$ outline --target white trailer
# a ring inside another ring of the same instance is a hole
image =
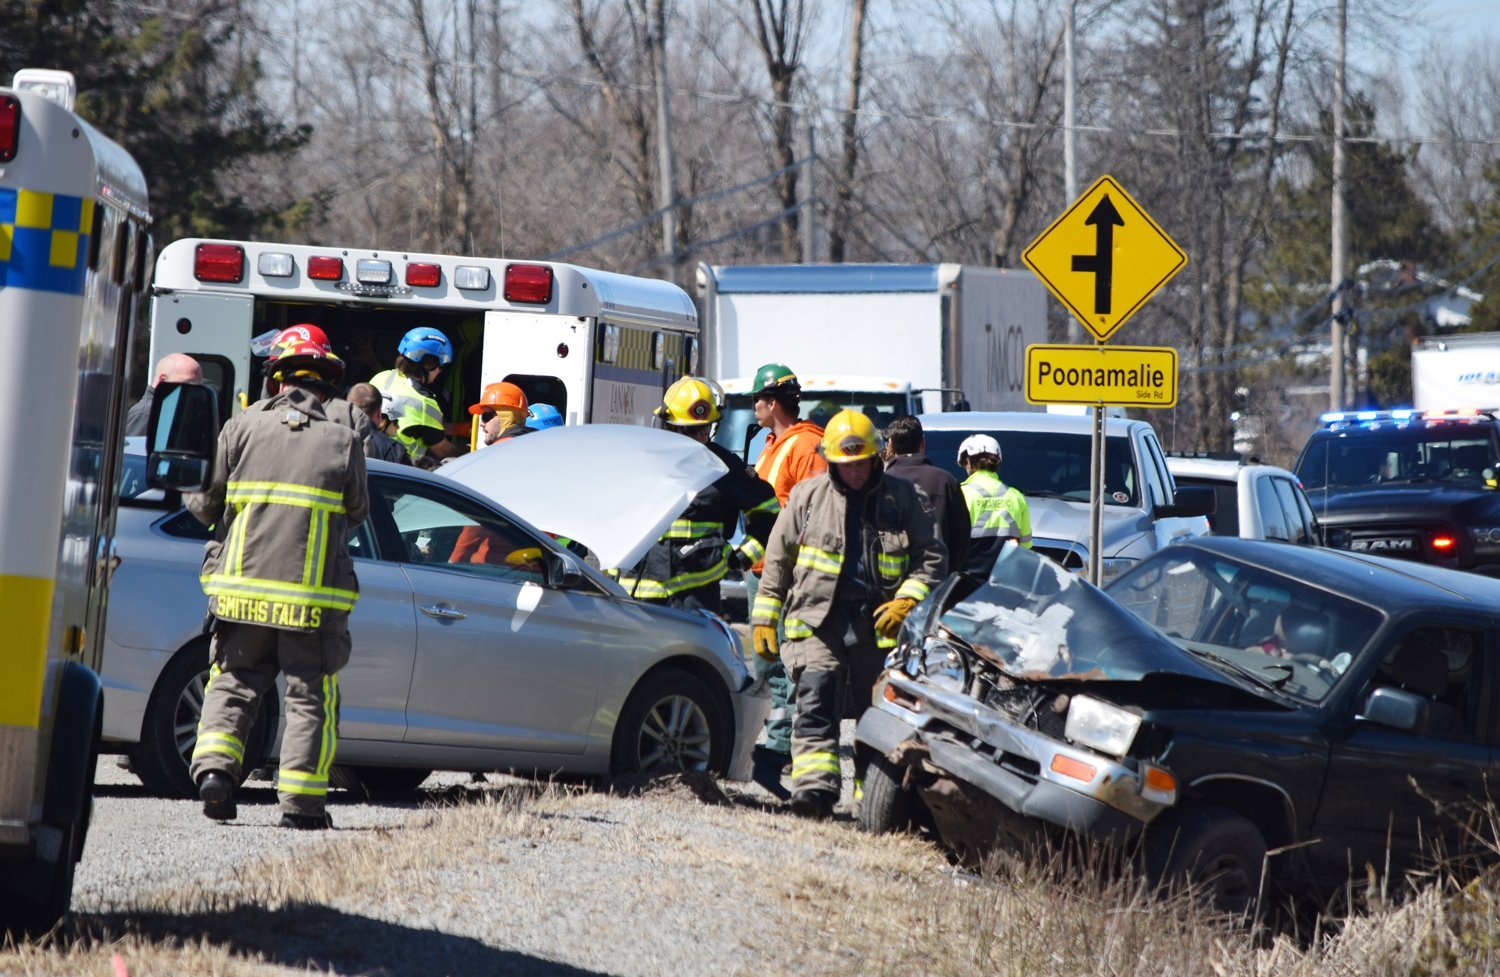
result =
[[[1031,410],[1024,397],[1025,346],[1046,341],[1046,292],[1030,271],[963,266],[958,264],[721,266],[702,265],[698,272],[699,307],[709,373],[719,380],[749,378],[766,362],[786,363],[807,383],[813,377],[852,376],[895,378],[910,385],[921,411],[934,412],[967,405],[976,410]]]
[[[1500,405],[1500,333],[1490,332],[1423,338],[1413,346],[1412,357],[1413,408],[1420,410],[1463,408],[1494,408]]]

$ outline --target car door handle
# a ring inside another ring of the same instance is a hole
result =
[[[426,605],[419,608],[422,612],[432,617],[440,619],[459,620],[466,619],[467,614],[463,611],[442,605]]]

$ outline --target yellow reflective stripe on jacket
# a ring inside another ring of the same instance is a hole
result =
[[[661,539],[699,539],[724,530],[722,524],[717,522],[696,522],[689,520],[679,519],[674,521],[662,535]]]
[[[894,579],[899,578],[905,574],[909,561],[906,553],[889,554],[882,552],[877,555],[877,569],[881,576]]]
[[[319,775],[280,767],[277,774],[277,788],[280,792],[317,797],[326,796],[328,789],[328,779],[326,775]]]
[[[351,610],[358,599],[358,592],[337,588],[242,576],[237,574],[201,575],[200,581],[206,595],[304,603],[311,607],[322,607],[339,610]]]
[[[764,547],[753,537],[746,537],[739,547],[739,552],[745,556],[751,563],[759,562],[764,557],[765,553]]]
[[[795,780],[805,776],[821,773],[831,773],[837,776],[840,772],[839,758],[835,753],[824,751],[813,751],[793,757],[792,761],[791,778]]]
[[[681,574],[664,581],[624,576],[617,577],[619,582],[632,596],[647,599],[665,599],[683,591],[707,585],[723,578],[727,572],[727,563],[722,557],[713,566],[705,570]]]
[[[776,446],[776,454],[769,472],[764,479],[769,485],[775,486],[782,466],[789,455],[791,446],[806,432],[800,432],[789,437],[783,442]]]
[[[784,634],[787,639],[804,639],[813,636],[813,628],[801,620],[789,618],[784,625]]]
[[[804,545],[798,548],[796,566],[800,568],[809,569],[837,576],[841,571],[843,563],[843,558],[842,554],[819,549],[814,547]]]
[[[763,591],[758,591],[752,607],[752,622],[758,624],[775,625],[780,618],[783,606],[783,601]]]
[[[764,512],[774,515],[779,514],[781,507],[780,503],[776,496],[773,495],[761,503],[746,511],[746,515],[753,515],[757,513]]]
[[[346,512],[342,492],[292,483],[270,482],[242,482],[227,482],[226,489],[226,503],[239,505],[254,503],[278,504],[321,509],[341,513]]]
[[[915,578],[907,578],[895,592],[895,598],[907,597],[919,602],[923,601],[930,593],[930,586]]]
[[[881,636],[877,633],[876,640],[876,647],[880,650],[887,650],[894,649],[897,644],[897,640],[895,636],[887,637]]]
[[[218,732],[204,732],[200,730],[192,754],[194,761],[203,755],[224,754],[232,757],[238,762],[244,762],[244,743],[230,734]]]

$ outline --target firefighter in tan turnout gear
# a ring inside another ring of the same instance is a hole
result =
[[[871,688],[907,614],[946,575],[946,550],[937,536],[927,500],[911,482],[883,476],[874,426],[867,416],[845,409],[830,419],[820,446],[830,470],[796,485],[776,522],[767,547],[764,572],[751,617],[753,646],[762,659],[781,655],[796,692],[792,734],[792,812],[805,816],[829,817],[840,794],[841,777],[838,750],[841,714],[840,684],[848,681],[855,708],[868,705]],[[784,624],[785,644],[778,648],[777,622]],[[860,770],[856,770],[855,796],[861,795]]]
[[[346,542],[349,531],[367,518],[368,506],[364,453],[355,433],[328,420],[322,404],[335,395],[343,373],[341,362],[321,344],[307,342],[286,349],[271,366],[272,395],[232,418],[220,433],[213,481],[207,492],[187,497],[188,508],[204,523],[216,527],[215,539],[207,544],[201,579],[216,623],[211,648],[211,667],[191,769],[207,817],[222,821],[236,817],[234,787],[238,783],[245,743],[262,697],[273,689],[278,670],[286,676],[286,717],[277,780],[283,827],[314,829],[330,827],[324,804],[336,743],[339,699],[337,673],[351,655],[348,619],[359,593]]]

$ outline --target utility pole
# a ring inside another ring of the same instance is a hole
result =
[[[1077,183],[1075,145],[1075,89],[1076,81],[1074,47],[1076,22],[1075,13],[1075,0],[1067,0],[1064,30],[1064,125],[1063,134],[1064,160],[1065,206],[1069,205],[1077,197]],[[1085,339],[1082,326],[1070,316],[1068,326],[1068,343],[1081,344]]]
[[[808,124],[807,129],[808,162],[805,173],[805,203],[801,211],[801,226],[803,234],[803,261],[807,263],[816,263],[816,206],[817,200],[815,178],[817,157],[814,125]]]
[[[1346,254],[1347,219],[1345,195],[1345,79],[1347,23],[1347,0],[1338,0],[1338,13],[1333,120],[1330,290],[1332,294],[1330,342],[1330,410],[1343,410],[1346,405],[1346,387],[1345,322],[1347,301],[1345,284],[1347,259]]]

